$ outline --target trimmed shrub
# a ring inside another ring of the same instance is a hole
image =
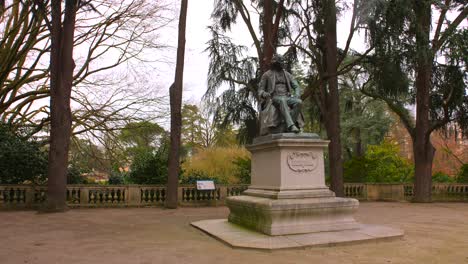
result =
[[[366,154],[362,157],[355,157],[344,163],[344,178],[345,182],[358,182],[381,183],[411,182],[414,174],[412,164],[407,160],[403,158],[399,155],[399,150],[398,146],[388,141],[384,141],[379,145],[372,145],[368,146]]]
[[[167,182],[168,172],[168,148],[166,145],[162,145],[156,152],[150,150],[139,153],[135,156],[133,162],[130,167],[129,179],[132,183],[139,184],[164,184]]]
[[[108,184],[113,185],[117,185],[124,184],[125,182],[125,175],[119,172],[115,172],[113,171],[109,177]]]

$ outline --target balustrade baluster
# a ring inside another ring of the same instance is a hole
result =
[[[124,194],[125,190],[123,189],[118,189],[116,193],[117,197],[117,201],[118,203],[122,203],[124,200]]]
[[[75,203],[79,203],[80,202],[81,194],[81,193],[79,189],[75,191],[75,196],[76,194],[75,199]]]
[[[187,188],[186,191],[187,189],[187,195],[186,200],[188,203],[191,199],[192,192],[191,189]]]
[[[91,192],[90,190],[90,203],[92,203],[96,204],[97,200],[97,196],[95,195],[97,195],[95,191],[96,190],[92,190]]]
[[[24,192],[23,190],[18,188],[18,203],[24,203],[24,196],[25,198]]]
[[[196,201],[197,194],[195,189],[191,188],[189,189],[190,191],[190,200],[188,201]]]
[[[141,189],[141,201],[145,203],[147,203],[147,199],[146,196],[145,192],[146,194],[146,189]]]
[[[14,189],[12,189],[13,195],[13,203],[17,204],[18,202],[18,196],[17,189],[12,188]]]
[[[117,190],[119,189],[113,189],[112,192],[112,203],[116,203],[120,202],[117,200],[119,199],[118,197]]]
[[[156,189],[155,192],[155,202],[160,202],[161,198],[161,194],[159,189]]]

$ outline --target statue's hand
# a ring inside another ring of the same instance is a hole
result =
[[[264,99],[268,99],[271,98],[271,94],[267,92],[264,92],[262,95],[262,96]]]

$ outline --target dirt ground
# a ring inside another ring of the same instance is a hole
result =
[[[363,202],[355,218],[363,223],[387,225],[405,230],[404,238],[392,241],[382,241],[362,244],[267,252],[261,251],[233,249],[190,226],[189,222],[205,219],[226,218],[229,210],[225,207],[209,208],[182,208],[175,210],[167,210],[159,208],[85,209],[74,209],[65,213],[49,214],[38,214],[33,211],[16,211],[0,212],[0,264],[33,263],[85,263],[89,264],[98,263],[133,263],[137,264],[156,263],[282,263],[468,263],[468,203],[445,203],[423,204],[376,202]]]

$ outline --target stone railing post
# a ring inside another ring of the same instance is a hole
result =
[[[366,197],[368,201],[375,201],[379,199],[380,197],[379,189],[379,185],[373,184],[366,184]]]
[[[220,199],[219,199],[221,204],[225,204],[225,203],[227,196],[227,186],[225,185],[221,185],[220,187],[219,185],[220,191]]]
[[[177,197],[178,203],[179,205],[183,203],[183,187],[179,186],[178,187],[177,193]]]
[[[28,208],[32,208],[34,201],[34,187],[30,185],[25,189],[25,207]]]
[[[404,185],[402,184],[396,184],[392,186],[392,192],[394,196],[392,198],[397,201],[401,201],[405,200],[404,193]]]
[[[126,204],[129,206],[140,206],[141,204],[141,187],[138,185],[128,185],[126,201]]]
[[[369,200],[368,197],[368,185],[367,183],[363,183],[363,188],[362,199],[363,201],[367,201]]]
[[[80,206],[84,206],[88,205],[89,201],[89,191],[88,187],[86,187],[82,186],[81,188],[80,186]]]

